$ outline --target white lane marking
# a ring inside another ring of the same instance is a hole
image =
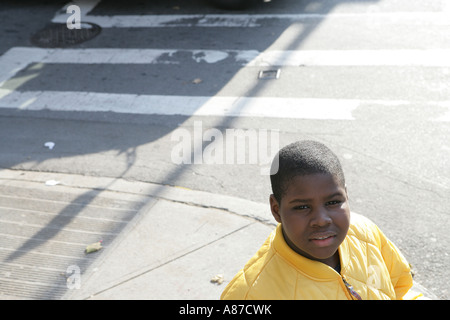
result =
[[[312,119],[335,120],[353,120],[352,112],[361,104],[356,100],[309,99],[263,97],[252,98],[246,97],[233,97],[179,96],[145,95],[84,92],[38,91],[22,92],[0,88],[0,108],[12,108],[24,110],[82,111],[93,112],[109,112],[139,114],[218,116],[265,117],[282,118]]]
[[[246,62],[248,66],[312,66],[414,66],[450,66],[450,50],[440,49],[434,50],[315,50],[293,51],[266,51],[261,53],[251,61]]]
[[[0,108],[11,108],[25,110],[82,111],[87,112],[112,112],[119,113],[200,116],[260,117],[302,119],[333,120],[354,120],[353,112],[358,108],[363,108],[368,105],[375,105],[380,107],[396,105],[401,106],[406,106],[420,103],[428,109],[437,107],[442,111],[438,118],[433,118],[428,120],[442,122],[450,122],[450,101],[431,101],[427,102],[407,101],[375,100],[337,99],[278,98],[274,97],[239,97],[173,96],[80,92],[50,91],[30,91],[22,92],[0,88]]]
[[[315,50],[293,51],[281,51],[277,50],[261,52],[254,50],[195,50],[173,49],[111,49],[107,48],[91,49],[51,49],[20,47],[14,47],[0,57],[0,84],[31,63],[94,64],[179,64],[186,63],[189,57],[197,63],[217,63],[229,59],[228,63],[236,63],[243,67],[287,66],[291,67],[300,66],[416,66],[450,67],[450,49],[408,50]]]
[[[423,24],[444,25],[450,25],[449,12],[444,12],[367,12],[363,13],[358,13],[300,14],[197,14],[175,15],[124,15],[106,16],[84,15],[81,22],[89,22],[97,24],[104,28],[148,28],[171,27],[258,27],[266,25],[272,21],[279,20],[284,23],[307,22],[310,20],[334,20],[336,19],[355,20],[347,22],[352,23],[359,21],[365,22],[368,20],[382,24],[406,24],[419,25]],[[57,13],[51,21],[55,23],[65,23],[69,15],[65,13]]]

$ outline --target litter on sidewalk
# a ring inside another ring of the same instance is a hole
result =
[[[92,253],[98,251],[103,248],[102,245],[102,241],[98,241],[98,242],[93,243],[87,246],[85,250],[86,255],[87,254]]]

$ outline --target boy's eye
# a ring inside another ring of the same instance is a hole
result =
[[[327,205],[331,206],[340,204],[343,202],[339,200],[333,200],[335,201],[331,201],[327,202]]]
[[[298,205],[300,206],[296,206],[292,209],[297,210],[305,210],[309,208],[307,205]]]

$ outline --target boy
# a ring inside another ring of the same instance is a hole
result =
[[[368,299],[398,299],[413,298],[409,291],[413,283],[408,263],[398,250],[371,221],[359,215],[350,212],[343,170],[337,156],[323,144],[312,141],[301,141],[289,145],[280,150],[272,163],[271,182],[273,193],[270,197],[270,205],[273,216],[279,224],[260,249],[226,287],[220,299],[351,299],[355,300]]]

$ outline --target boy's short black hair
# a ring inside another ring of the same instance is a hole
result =
[[[294,142],[286,146],[279,151],[272,162],[270,179],[271,181],[273,195],[280,205],[282,196],[285,194],[287,186],[290,180],[296,176],[302,176],[312,174],[330,174],[335,177],[342,186],[345,186],[345,180],[343,171],[339,159],[330,149],[320,142],[308,140]]]

